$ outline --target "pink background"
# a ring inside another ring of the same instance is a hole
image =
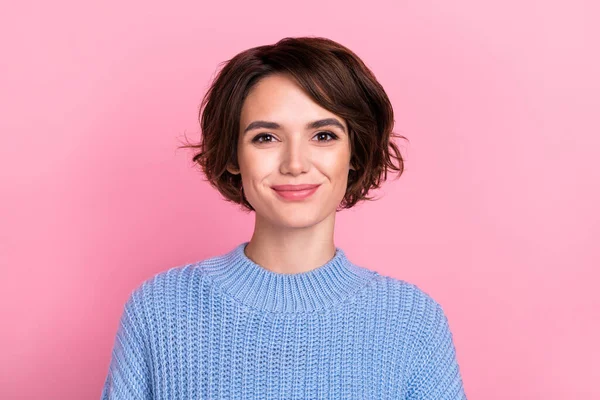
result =
[[[145,1],[59,2],[17,2],[1,7],[1,62],[0,231],[0,399],[94,399],[100,396],[123,303],[131,291],[144,280],[168,268],[223,253],[250,236],[254,219],[222,200],[190,163],[190,153],[176,148],[185,133],[191,139],[198,139],[197,108],[218,64],[245,49],[290,36],[312,35],[329,37],[351,48],[370,66],[390,96],[396,112],[396,130],[411,140],[401,144],[406,158],[406,173],[377,192],[381,199],[338,214],[336,240],[355,263],[416,284],[441,302],[449,318],[467,395],[471,399],[556,399],[599,398],[600,276],[600,166],[598,17],[600,9],[593,1],[495,1],[363,2],[355,6],[345,1],[259,2],[179,2],[171,6]]]

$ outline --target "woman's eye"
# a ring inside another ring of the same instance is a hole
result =
[[[323,131],[316,134],[315,137],[323,140],[318,140],[316,141],[325,142],[329,142],[338,139],[338,136],[331,132],[327,131]],[[274,138],[271,134],[265,133],[256,136],[252,139],[252,143],[260,143],[258,144],[273,142]],[[328,135],[331,139],[327,139]]]
[[[316,134],[315,137],[321,137],[319,138],[327,137],[328,134],[331,138],[331,140],[320,140],[318,141],[328,142],[333,140],[337,140],[338,138],[336,135],[331,132],[327,131],[323,131]]]
[[[270,134],[260,134],[253,138],[252,142],[255,143],[263,143],[273,141],[271,140],[267,140],[269,141],[263,140],[264,141],[259,140],[259,139],[267,137],[272,138],[274,137]]]

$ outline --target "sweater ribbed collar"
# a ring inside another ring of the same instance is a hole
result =
[[[304,273],[286,274],[271,271],[253,262],[245,253],[244,249],[249,242],[243,242],[227,253],[213,258],[203,266],[203,270],[208,274],[216,285],[243,304],[258,309],[271,312],[284,312],[288,313],[314,311],[320,309],[327,308],[339,303],[356,292],[375,276],[377,272],[355,265],[347,259],[345,252],[337,246],[334,257],[320,267]]]

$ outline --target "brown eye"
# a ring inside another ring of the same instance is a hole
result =
[[[265,143],[273,141],[271,140],[266,140],[260,141],[259,139],[267,137],[272,138],[274,137],[270,134],[266,134],[266,133],[264,134],[260,134],[256,136],[252,139],[252,143]]]
[[[327,135],[331,137],[331,140],[319,140],[317,141],[324,142],[328,142],[339,139],[338,138],[337,135],[336,135],[331,132],[327,131],[323,131],[316,134],[315,137],[323,138],[324,136],[326,139]]]

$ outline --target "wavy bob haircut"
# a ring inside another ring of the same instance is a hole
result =
[[[200,108],[199,119],[201,130],[201,141],[196,144],[188,143],[180,147],[196,149],[192,161],[200,166],[210,184],[224,196],[225,200],[239,204],[243,210],[255,211],[245,197],[242,189],[241,174],[234,175],[227,171],[227,166],[231,165],[238,169],[237,151],[242,105],[251,88],[261,79],[272,74],[285,74],[293,79],[320,106],[345,119],[348,127],[351,149],[351,164],[356,170],[350,169],[346,193],[337,210],[353,207],[360,200],[373,200],[368,194],[371,189],[379,188],[382,182],[386,180],[388,170],[396,171],[398,179],[404,170],[404,160],[392,137],[405,138],[392,132],[394,122],[393,109],[386,93],[371,71],[357,55],[347,48],[332,40],[320,37],[286,37],[271,45],[264,45],[248,49],[221,63],[222,67],[203,98]]]

